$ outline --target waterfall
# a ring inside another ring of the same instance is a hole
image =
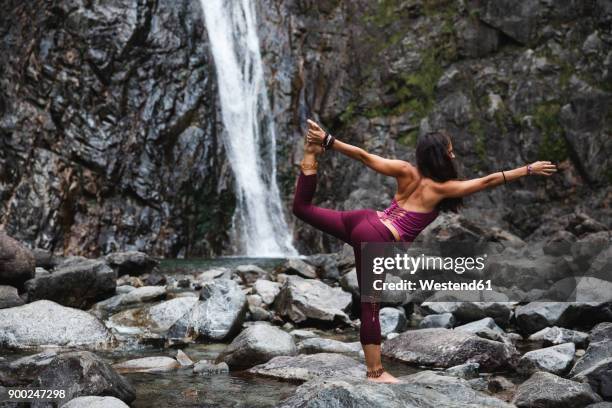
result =
[[[241,253],[250,256],[287,256],[298,255],[292,244],[291,233],[285,220],[279,191],[276,181],[276,142],[275,129],[267,94],[256,26],[255,0],[200,0],[216,69],[223,123],[225,128],[224,143],[237,185],[237,205],[233,220],[233,235]]]

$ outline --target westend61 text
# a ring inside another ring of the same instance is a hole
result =
[[[434,280],[418,280],[419,286],[417,289],[417,283],[413,281],[403,280],[399,282],[384,282],[381,280],[375,280],[373,283],[373,288],[378,291],[385,290],[407,290],[411,291],[419,289],[433,291],[444,291],[451,290],[464,291],[471,290],[473,291],[492,290],[491,280],[473,280],[469,282],[454,282],[450,281],[444,282],[437,282]]]

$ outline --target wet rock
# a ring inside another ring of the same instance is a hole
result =
[[[48,300],[40,300],[26,305],[0,310],[0,347],[7,348],[25,349],[47,345],[65,347],[82,347],[90,349],[100,349],[107,348],[113,345],[115,340],[103,323],[97,318],[86,312],[62,306]]]
[[[405,330],[407,324],[406,313],[396,308],[388,307],[380,309],[379,316],[382,337],[392,332],[401,332]]]
[[[107,255],[105,258],[106,263],[117,272],[118,277],[119,276],[126,274],[133,276],[138,276],[152,272],[155,267],[159,265],[159,261],[142,252],[136,251],[127,251],[125,252],[115,252]]]
[[[79,351],[60,354],[38,374],[36,380],[32,383],[32,387],[47,389],[66,389],[66,397],[58,401],[59,405],[81,396],[113,396],[127,403],[132,402],[136,397],[134,388],[125,378],[120,375],[108,364],[91,352],[85,351]]]
[[[363,355],[363,351],[360,342],[351,342],[349,343],[331,339],[320,338],[316,337],[317,338],[307,338],[298,343],[298,351],[303,354],[330,353],[336,353],[352,355]]]
[[[181,350],[177,351],[176,359],[182,367],[190,367],[194,365],[194,363],[188,355]]]
[[[231,269],[223,267],[218,268],[213,268],[205,271],[198,274],[195,280],[199,282],[203,282],[215,279],[216,278],[222,277],[226,279],[231,279]]]
[[[601,397],[594,393],[589,385],[565,379],[550,373],[540,371],[535,373],[526,381],[519,385],[512,402],[519,408],[546,407],[571,408],[588,405],[588,404],[601,401]]]
[[[563,302],[531,302],[526,305],[518,306],[515,311],[515,316],[516,322],[522,333],[529,334],[534,333],[546,327],[556,325],[560,320],[564,312],[568,309],[569,305]]]
[[[164,356],[153,356],[151,357],[146,357],[135,359],[113,364],[113,368],[118,372],[122,374],[125,373],[132,373],[136,372],[147,373],[164,372],[173,371],[179,368],[180,364],[173,358]]]
[[[469,322],[482,319],[486,317],[490,317],[494,319],[496,323],[502,327],[507,327],[512,313],[515,302],[424,302],[420,306],[430,313],[442,314],[443,313],[452,313],[459,322]]]
[[[608,358],[612,358],[612,323],[600,323],[591,330],[590,337],[590,343],[584,355],[576,362],[569,375],[574,376],[596,365],[601,361]]]
[[[23,386],[27,385],[33,381],[41,370],[50,364],[55,358],[59,354],[59,350],[48,349],[36,354],[26,356],[17,359],[8,364],[7,369],[1,368],[0,369],[3,384],[9,386]]]
[[[185,337],[206,339],[220,341],[230,338],[238,332],[244,320],[248,306],[246,297],[237,283],[227,279],[214,279],[216,280],[204,283],[199,300],[190,313],[186,314],[175,323],[169,331],[168,335],[175,338]]]
[[[440,314],[431,314],[424,317],[419,324],[419,328],[452,328],[455,324],[455,319],[452,313],[442,313]]]
[[[24,301],[19,296],[17,289],[11,286],[0,285],[0,309],[8,308],[23,305]]]
[[[282,316],[287,318],[296,323],[301,323],[307,320],[323,322],[337,322],[350,324],[350,319],[346,313],[351,304],[352,300],[351,295],[340,288],[332,288],[317,280],[311,279],[305,279],[298,276],[288,276],[275,302],[276,311]]]
[[[579,347],[587,344],[590,334],[574,330],[554,326],[545,328],[529,336],[527,340],[534,341],[542,341],[544,345],[556,345],[571,342]]]
[[[84,396],[82,397],[78,397],[69,401],[65,404],[60,407],[62,408],[129,408],[129,406],[119,399],[114,397],[88,396]]]
[[[199,360],[194,366],[193,372],[203,375],[208,375],[229,374],[229,366],[224,362],[216,364],[211,360]]]
[[[113,313],[123,307],[162,299],[166,295],[166,291],[165,287],[155,286],[143,286],[132,290],[127,293],[117,295],[98,303],[94,304],[91,311],[95,314],[100,317],[107,313]]]
[[[267,280],[259,279],[254,283],[253,288],[255,289],[256,293],[260,295],[263,302],[268,305],[272,304],[280,291],[280,283],[274,282]]]
[[[312,279],[317,277],[316,269],[311,265],[298,258],[292,258],[287,260],[281,268],[282,273],[293,275],[299,275],[303,277]]]
[[[261,279],[268,279],[268,273],[261,268],[255,265],[240,265],[234,269],[234,274],[239,276],[243,283],[248,285],[252,285],[256,280]]]
[[[98,260],[86,260],[66,266],[59,266],[52,274],[28,280],[25,284],[25,288],[29,302],[44,299],[50,300],[66,306],[86,309],[96,302],[115,294],[117,274],[102,261]]]
[[[23,288],[23,284],[28,280],[34,278],[35,274],[35,260],[32,252],[16,240],[7,235],[4,231],[0,231],[0,285],[6,285],[13,286],[19,289]]]
[[[479,374],[479,364],[477,363],[468,362],[463,364],[447,368],[444,372],[453,376],[465,379],[469,379],[478,378]]]
[[[216,362],[226,362],[231,369],[238,369],[251,367],[260,364],[264,363],[277,356],[291,356],[297,354],[297,349],[292,336],[284,331],[274,326],[257,324],[246,328],[234,339],[230,345],[225,348],[217,358]]]
[[[518,356],[516,349],[511,344],[485,339],[466,332],[441,328],[432,328],[407,331],[384,343],[382,349],[382,354],[408,363],[446,368],[465,363],[469,361],[479,363],[482,370],[487,371],[509,367],[513,367],[516,363]]]
[[[467,408],[472,407],[511,408],[512,405],[478,391],[474,391],[467,381],[454,377],[438,375],[428,370],[414,375],[400,377],[401,383],[395,384],[376,384],[359,377],[355,378],[344,378],[318,379],[309,381],[297,388],[294,394],[281,402],[278,406],[284,408],[294,408],[307,406],[368,408],[373,407],[387,407],[391,408],[410,407]]]
[[[310,355],[284,356],[275,357],[266,363],[251,368],[247,371],[254,374],[281,380],[294,380],[307,381],[315,378],[330,377],[336,378],[345,377],[360,378],[365,377],[366,367],[362,364],[349,357],[340,354],[330,353],[319,353]]]
[[[531,351],[524,354],[519,361],[517,372],[524,374],[530,374],[536,371],[544,371],[559,375],[565,374],[571,367],[573,360],[575,351],[575,347],[574,343],[566,343],[562,344]]]

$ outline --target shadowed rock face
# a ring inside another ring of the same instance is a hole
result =
[[[225,167],[225,157],[217,136],[216,86],[199,1],[120,1],[97,3],[81,1],[33,2],[8,1],[0,21],[0,50],[4,57],[0,65],[0,204],[3,208],[1,222],[19,239],[37,246],[66,252],[93,255],[118,249],[132,249],[169,256],[182,252],[212,253],[220,251],[233,207],[232,179]]]
[[[35,260],[33,254],[19,242],[12,238],[2,231],[0,231],[0,284],[12,286],[22,289],[25,281],[35,277]]]

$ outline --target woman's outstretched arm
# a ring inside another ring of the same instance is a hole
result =
[[[353,159],[361,162],[375,171],[387,176],[398,177],[412,176],[414,168],[411,164],[405,161],[385,158],[368,152],[360,147],[354,146],[336,139],[332,147],[332,149],[341,153]],[[325,137],[325,131],[319,127],[317,123],[308,119],[309,129],[308,134],[309,140],[313,143],[322,144]]]
[[[513,181],[528,175],[528,166],[522,166],[511,170],[493,173],[483,177],[464,181],[456,180],[451,180],[441,183],[435,183],[433,189],[438,194],[445,198],[452,198],[463,197],[485,189],[498,186],[507,182]],[[557,171],[556,166],[549,161],[537,161],[530,165],[532,175],[550,176]]]

